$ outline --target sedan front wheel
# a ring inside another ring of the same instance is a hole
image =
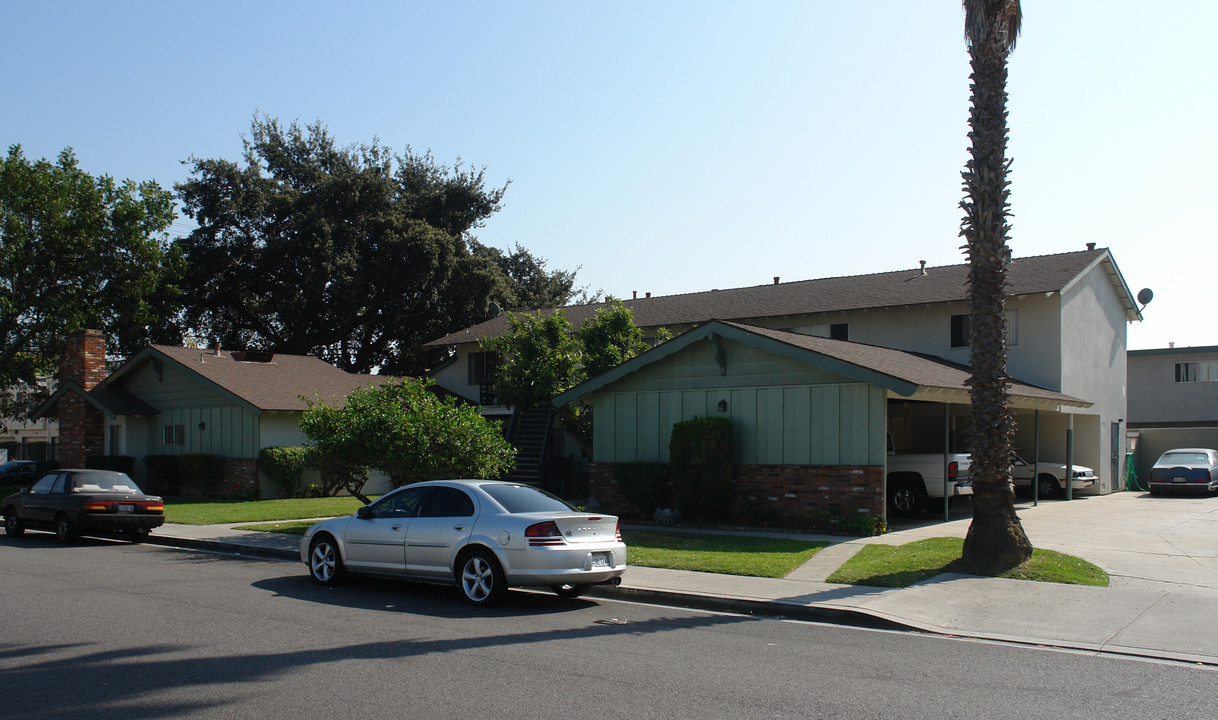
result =
[[[14,537],[21,536],[25,529],[13,510],[5,514],[5,532],[7,536]]]
[[[331,585],[337,582],[343,576],[344,568],[340,553],[333,539],[328,535],[320,535],[311,543],[309,557],[309,568],[312,579],[316,582],[323,585]]]

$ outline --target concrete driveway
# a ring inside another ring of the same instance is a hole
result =
[[[1202,594],[1218,599],[1218,496],[1154,496],[1140,492],[1121,492],[1103,496],[1081,496],[1069,501],[1043,501],[1034,507],[1030,501],[1017,502],[1017,513],[1033,546],[1067,553],[1095,563],[1110,574],[1112,588],[1140,589]],[[929,519],[913,523],[898,522],[888,535],[866,540],[896,545],[927,537],[946,536],[965,537],[971,520],[972,506],[968,501],[953,505],[951,522]]]

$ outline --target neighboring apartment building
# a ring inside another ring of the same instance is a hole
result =
[[[1118,490],[1125,448],[1127,323],[1141,320],[1139,309],[1110,252],[1090,245],[1084,251],[1014,259],[1007,266],[1008,372],[1014,380],[1071,398],[1071,402],[1047,411],[1017,409],[1016,447],[1028,456],[1036,443],[1032,428],[1038,427],[1041,460],[1066,460],[1068,431],[1072,429],[1075,463],[1093,467],[1102,479],[1093,492],[1106,493]],[[967,264],[851,276],[772,284],[670,296],[634,298],[624,301],[646,333],[664,326],[676,335],[713,319],[900,350],[967,365],[969,356]],[[494,366],[495,358],[478,343],[506,332],[508,318],[501,316],[432,341],[427,346],[453,348],[451,359],[432,373],[439,385],[474,402],[491,398],[485,387],[485,370]],[[894,432],[913,439],[928,417],[950,416],[953,449],[967,449],[967,393],[943,393],[938,403],[912,403],[892,392],[888,394],[887,426]],[[605,304],[565,307],[566,316],[576,328]],[[503,408],[487,407],[487,413],[504,412]]]
[[[1202,346],[1138,350],[1128,351],[1128,413],[1129,429],[1136,445],[1134,462],[1138,477],[1145,480],[1153,463],[1165,450],[1182,447],[1203,447],[1218,448],[1218,346]]]
[[[0,449],[3,453],[5,460],[24,459],[43,461],[57,459],[59,430],[58,423],[52,419],[44,418],[33,420],[23,417],[0,418]],[[32,391],[28,387],[9,391],[19,396],[18,399],[27,402]],[[39,381],[43,388],[51,387],[52,382],[50,377]]]

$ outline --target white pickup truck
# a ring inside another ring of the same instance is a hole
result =
[[[940,505],[944,496],[944,455],[940,453],[895,453],[892,437],[887,437],[887,499],[890,512],[901,517],[913,517],[925,511],[929,500],[938,500]],[[969,495],[973,493],[970,475],[971,459],[968,454],[950,453],[947,457],[947,497],[951,498]]]

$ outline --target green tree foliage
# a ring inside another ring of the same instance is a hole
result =
[[[551,398],[582,381],[583,349],[563,311],[558,310],[548,314],[508,314],[509,331],[504,335],[489,342],[488,346],[500,353],[500,362],[496,374],[497,388],[501,404],[525,408],[548,402]]]
[[[75,331],[91,328],[106,331],[112,352],[126,356],[150,342],[176,343],[180,338],[176,317],[180,299],[179,287],[184,266],[177,252],[170,247],[166,231],[173,218],[172,195],[153,182],[116,182],[108,176],[94,177],[80,169],[71,148],[60,153],[56,162],[27,160],[19,145],[13,145],[0,166],[0,388],[24,384],[33,388],[36,378],[53,372],[63,351],[65,337]],[[0,412],[7,415],[18,413],[8,393],[0,393]]]
[[[963,175],[965,198],[960,204],[965,213],[961,228],[970,262],[969,281],[970,299],[970,387],[972,426],[972,476],[974,487],[974,517],[963,547],[963,561],[978,572],[995,575],[1030,559],[1033,549],[1014,510],[1009,474],[1014,422],[1008,408],[1005,317],[1004,310],[1010,187],[1008,179],[1006,90],[1007,62],[1021,28],[1021,10],[1019,0],[964,0],[966,42],[971,62],[970,157]]]
[[[607,307],[600,309],[576,331],[561,309],[548,313],[509,315],[509,332],[486,345],[501,355],[496,377],[500,401],[508,406],[529,407],[548,402],[555,396],[647,350],[641,330],[634,322],[634,312],[612,297]],[[559,416],[565,430],[587,448],[592,440],[591,410],[577,402],[560,409]],[[671,335],[662,327],[656,335],[659,340],[667,340]]]
[[[510,254],[472,240],[471,250],[475,256],[492,262],[502,274],[502,281],[495,291],[494,298],[503,310],[520,311],[563,306],[571,302],[574,295],[579,292],[574,285],[577,271],[547,271],[545,259],[536,257],[518,243]]]
[[[217,338],[226,345],[317,356],[349,371],[418,374],[432,361],[419,349],[421,343],[486,319],[491,300],[503,306],[521,294],[498,261],[520,262],[532,272],[521,277],[549,288],[553,296],[569,292],[574,273],[547,273],[543,264],[520,248],[509,256],[477,244],[471,233],[499,210],[507,187],[487,188],[483,170],[438,165],[429,154],[394,154],[376,142],[340,148],[322,124],[281,126],[277,120],[256,115],[245,143],[243,161],[191,158],[191,179],[176,186],[183,208],[201,227],[179,242],[191,268],[186,315],[192,327],[209,340]]]
[[[684,517],[702,522],[718,521],[730,508],[735,474],[735,452],[734,429],[730,419],[723,417],[705,417],[674,423],[670,439],[670,470],[675,500]]]
[[[309,405],[301,420],[301,430],[315,451],[316,460],[324,473],[328,467],[336,479],[349,476],[336,487],[326,487],[330,495],[343,488],[367,502],[359,492],[368,467],[381,469],[390,475],[395,486],[431,479],[456,478],[494,478],[510,470],[513,465],[515,451],[503,438],[497,424],[484,418],[475,407],[457,404],[455,398],[435,395],[432,381],[408,378],[376,387],[370,385],[351,394],[342,406],[334,407],[315,399],[307,401]]]

